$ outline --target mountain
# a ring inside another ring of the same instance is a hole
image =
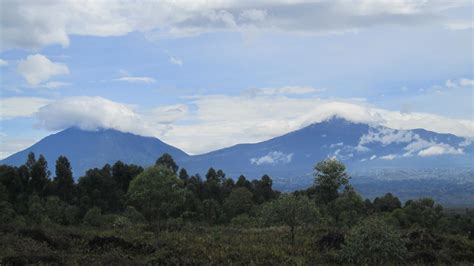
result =
[[[101,167],[107,163],[112,164],[119,160],[128,163],[132,163],[145,166],[153,164],[160,155],[167,152],[179,161],[189,156],[186,153],[179,149],[169,145],[153,137],[145,137],[110,129],[101,129],[94,131],[87,131],[72,127],[44,138],[32,146],[9,157],[1,161],[2,164],[19,165],[25,163],[28,153],[33,151],[36,155],[43,154],[48,162],[50,170],[54,170],[54,165],[56,160],[60,155],[64,155],[70,160],[75,176],[77,177],[84,174],[86,170],[95,167]]]
[[[102,129],[94,131],[86,131],[76,128],[70,128],[47,137],[32,146],[5,159],[1,163],[15,165],[23,164],[29,152],[45,155],[52,170],[58,155],[66,155],[71,162],[76,177],[81,176],[89,168],[102,166],[107,163],[111,164],[118,160],[145,166],[153,164],[157,158],[165,152],[171,154],[180,166],[186,168],[189,173],[199,173],[204,176],[210,166],[222,170],[229,176],[236,177],[242,174],[250,178],[258,178],[267,173],[274,178],[291,182],[303,177],[311,177],[315,163],[329,157],[335,157],[344,162],[352,173],[361,173],[372,176],[382,171],[391,170],[390,176],[397,176],[398,171],[410,171],[414,169],[452,168],[473,168],[473,145],[463,138],[448,134],[440,134],[421,129],[409,130],[396,130],[384,127],[352,122],[339,118],[333,118],[329,120],[313,124],[299,130],[262,142],[250,144],[240,144],[201,155],[189,156],[184,152],[153,137],[145,137],[110,129]]]
[[[372,172],[383,169],[397,169],[452,168],[473,167],[473,145],[463,138],[448,134],[440,134],[421,129],[409,130],[396,130],[384,127],[352,122],[339,118],[333,118],[269,140],[252,144],[241,144],[204,154],[186,158],[180,163],[190,172],[204,173],[209,166],[222,169],[231,176],[236,176],[243,174],[248,177],[257,178],[266,173],[274,177],[286,179],[312,175],[314,163],[329,157],[335,157],[344,162],[351,172]]]

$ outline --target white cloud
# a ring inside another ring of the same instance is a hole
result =
[[[363,135],[360,140],[359,145],[363,146],[362,145],[374,142],[378,142],[385,146],[389,145],[393,143],[404,143],[411,142],[413,139],[415,134],[410,131],[400,130],[396,130],[388,128],[382,127],[377,127],[375,128],[370,128],[368,134]]]
[[[0,67],[7,66],[8,64],[8,62],[6,60],[0,59]]]
[[[398,157],[397,155],[393,154],[388,154],[390,155],[381,156],[380,159],[385,160],[392,160]]]
[[[18,73],[22,75],[25,78],[29,85],[36,86],[43,82],[49,80],[52,76],[60,75],[69,74],[69,69],[65,64],[52,62],[48,58],[43,55],[39,54],[30,55],[25,59],[20,61],[17,68]]]
[[[53,81],[52,82],[48,82],[41,86],[42,87],[50,89],[55,89],[60,88],[62,87],[72,85],[69,83],[63,82],[59,82]]]
[[[25,149],[29,147],[36,142],[34,139],[28,139],[20,138],[22,139],[15,138],[11,138],[7,136],[0,136],[0,160],[5,158],[21,150]]]
[[[241,13],[239,17],[240,20],[257,21],[262,21],[266,19],[267,15],[267,11],[266,10],[252,9],[248,9],[250,10],[245,10],[242,12]]]
[[[469,87],[474,87],[474,80],[465,78],[463,78],[459,80],[459,85],[464,87],[471,86]]]
[[[279,95],[301,95],[314,93],[323,92],[327,90],[323,88],[315,88],[308,86],[283,86],[285,87],[271,88],[257,88],[245,90],[242,94],[246,96],[254,97],[258,95],[264,95],[268,96]]]
[[[167,36],[174,37],[196,35],[208,32],[225,31],[243,32],[251,30],[314,34],[354,32],[358,30],[381,25],[414,26],[433,25],[450,29],[466,28],[466,20],[459,15],[453,17],[445,16],[444,12],[448,12],[455,7],[472,5],[471,1],[349,1],[340,0],[328,1],[265,1],[261,2],[247,1],[211,1],[197,0],[192,2],[186,1],[145,1],[140,3],[124,1],[93,1],[51,0],[46,2],[28,1],[7,1],[2,4],[2,10],[9,10],[0,16],[0,34],[2,38],[1,49],[20,48],[35,49],[54,44],[69,46],[69,35],[110,36],[120,36],[135,31],[148,32],[160,37]]]
[[[156,123],[163,124],[170,124],[184,118],[188,115],[188,106],[184,104],[177,104],[175,105],[161,106],[153,109],[150,114],[150,120],[151,120]]]
[[[376,155],[372,155],[369,159],[369,160],[373,160],[377,158],[377,156]]]
[[[292,161],[293,153],[287,154],[284,153],[279,151],[273,151],[261,157],[257,158],[251,158],[250,160],[251,164],[259,165],[266,164],[276,165],[277,164],[286,164]]]
[[[474,87],[474,80],[466,78],[462,78],[458,80],[447,80],[445,83],[445,87],[453,89],[451,88],[469,87]]]
[[[343,146],[345,144],[343,142],[339,142],[339,143],[332,144],[331,143],[330,148],[334,148]]]
[[[98,128],[112,128],[117,130],[145,135],[151,135],[145,122],[130,106],[123,104],[114,102],[101,97],[90,97],[84,96],[82,97],[74,97],[58,100],[40,108],[36,115],[38,122],[38,126],[50,130],[60,130],[68,127],[75,126],[85,130],[94,130]]]
[[[183,61],[172,56],[170,56],[170,63],[172,63],[172,64],[181,66],[183,65]]]
[[[445,24],[445,27],[451,30],[466,30],[474,28],[474,21],[472,20],[452,20],[454,21],[450,21]]]
[[[135,77],[127,76],[125,77],[121,77],[113,80],[118,81],[123,81],[133,83],[154,83],[157,81],[153,78],[149,77]]]
[[[116,102],[100,97],[80,96],[82,97],[72,97],[60,99],[49,103],[36,110],[32,110],[30,115],[34,113],[38,121],[37,126],[52,131],[61,130],[73,126],[86,130],[95,130],[101,128],[110,128],[126,132],[147,136],[160,136],[164,132],[173,128],[171,124],[186,117],[189,108],[183,104],[172,105],[156,107],[150,110],[138,111],[133,106]]]
[[[50,100],[44,98],[34,97],[10,97],[8,98],[0,98],[0,117],[3,121],[3,119],[9,119],[21,117],[29,117],[33,115],[38,109],[48,104]]]
[[[292,98],[284,96],[258,96],[254,97],[211,95],[192,98],[188,104],[177,104],[162,106],[147,110],[137,110],[129,105],[118,103],[99,97],[76,97],[61,99],[41,108],[37,115],[41,127],[51,130],[57,130],[75,125],[85,129],[94,129],[98,127],[112,128],[138,134],[155,136],[190,153],[197,154],[241,143],[253,143],[266,140],[330,118],[336,115],[353,122],[360,122],[400,129],[407,128],[423,128],[437,132],[453,134],[468,137],[474,137],[474,122],[469,120],[459,120],[423,113],[403,113],[375,108],[362,102],[323,100],[315,98]],[[382,133],[375,130],[371,140],[386,143],[402,141],[406,143],[407,156],[415,155],[420,151],[440,143],[425,141],[413,134],[412,140],[408,142],[411,133],[392,130]],[[49,101],[42,99],[39,105],[26,111],[33,104],[15,102],[9,105],[8,112],[2,112],[2,117],[12,117],[31,114]],[[368,148],[361,145],[353,148],[359,152],[369,152]],[[22,109],[17,106],[29,106]]]
[[[430,156],[434,156],[446,154],[455,154],[453,155],[459,154],[463,154],[463,150],[459,148],[457,149],[446,144],[437,144],[437,145],[429,147],[429,148],[422,150],[417,154],[420,156],[425,157]]]

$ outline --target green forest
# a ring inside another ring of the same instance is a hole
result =
[[[447,210],[429,198],[415,199],[403,202],[390,193],[372,199],[364,199],[351,185],[350,173],[342,163],[335,159],[327,159],[314,164],[314,184],[305,190],[283,193],[273,189],[271,176],[265,175],[255,181],[242,176],[235,178],[227,177],[224,171],[210,168],[205,176],[194,175],[179,167],[170,155],[164,154],[149,169],[121,162],[89,170],[75,182],[69,160],[62,155],[51,168],[43,156],[30,153],[24,164],[19,167],[0,165],[0,265],[47,264],[89,264],[140,265],[144,264],[217,265],[285,265],[344,264],[370,265],[419,264],[459,264],[472,265],[474,261],[474,212],[470,210]]]

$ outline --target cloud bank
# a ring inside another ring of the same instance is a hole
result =
[[[314,98],[294,98],[278,95],[267,96],[261,95],[253,97],[241,96],[209,95],[192,97],[187,103],[168,105],[147,109],[138,109],[130,105],[116,102],[100,97],[78,97],[64,98],[51,102],[41,98],[10,98],[2,99],[2,119],[35,114],[38,121],[38,127],[54,131],[74,126],[89,130],[100,128],[112,128],[123,131],[149,136],[155,136],[190,153],[197,154],[241,143],[254,143],[272,138],[336,116],[355,122],[367,123],[376,128],[362,138],[359,147],[354,147],[354,151],[368,152],[366,144],[372,142],[379,142],[386,146],[392,143],[406,143],[406,155],[415,155],[426,149],[443,144],[422,139],[417,135],[401,129],[421,128],[440,133],[449,133],[464,137],[474,138],[474,121],[454,119],[425,113],[404,113],[377,108],[359,100],[335,100]],[[23,102],[27,101],[28,109],[17,109]],[[395,130],[379,130],[376,126],[385,126]],[[432,150],[420,153],[420,155],[431,154]],[[454,152],[445,146],[444,152]]]
[[[472,24],[472,17],[453,17],[443,14],[454,8],[473,5],[470,1],[411,1],[407,0],[391,1],[346,1],[342,0],[324,1],[213,1],[196,0],[192,2],[186,1],[145,1],[141,2],[119,1],[90,1],[58,0],[40,1],[27,0],[23,1],[6,1],[2,3],[2,10],[9,10],[0,16],[0,33],[2,37],[1,50],[15,48],[36,49],[50,45],[57,44],[67,47],[70,42],[70,35],[107,36],[121,36],[135,31],[146,32],[150,39],[172,37],[192,36],[210,32],[225,31],[244,32],[278,32],[302,34],[324,34],[352,32],[382,25],[406,26],[410,27],[432,25],[454,30],[466,29],[466,25]]]

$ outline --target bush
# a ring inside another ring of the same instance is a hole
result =
[[[104,220],[101,213],[101,209],[97,207],[94,207],[89,210],[88,210],[83,219],[85,224],[93,226],[100,226],[104,224]]]
[[[342,258],[344,262],[352,264],[359,264],[378,265],[402,263],[406,256],[407,251],[405,247],[405,243],[401,238],[398,232],[381,219],[376,217],[369,217],[354,227],[348,235],[342,250]]]
[[[236,227],[243,228],[249,228],[256,227],[258,223],[256,218],[252,217],[250,217],[246,214],[242,214],[235,217],[231,220],[231,225]]]

